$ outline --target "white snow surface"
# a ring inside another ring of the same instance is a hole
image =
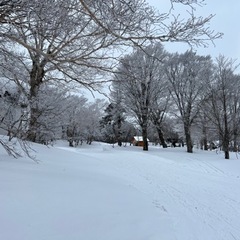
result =
[[[65,142],[61,142],[52,147],[48,147],[36,144],[32,146],[36,151],[35,155],[39,162],[38,164],[26,157],[12,159],[0,148],[0,240],[7,240],[240,240],[240,155],[232,154],[230,160],[225,160],[223,153],[219,154],[215,152],[197,150],[192,154],[187,153],[185,148],[164,148],[150,146],[148,152],[143,151],[141,147],[128,146],[124,147],[113,147],[107,144],[94,142],[91,146],[84,145],[77,148],[69,148]]]

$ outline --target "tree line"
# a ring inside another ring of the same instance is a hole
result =
[[[207,46],[211,42],[221,37],[222,33],[217,33],[208,28],[208,24],[214,15],[204,17],[196,15],[195,9],[202,5],[203,1],[170,1],[170,10],[166,13],[160,13],[150,6],[143,0],[128,0],[124,1],[112,0],[98,0],[94,1],[82,0],[57,0],[53,1],[47,0],[40,1],[34,0],[5,0],[0,2],[0,78],[2,87],[1,100],[1,128],[7,129],[8,135],[17,137],[21,140],[35,142],[40,142],[48,135],[47,139],[51,139],[52,132],[48,129],[59,128],[55,123],[57,119],[61,120],[64,109],[72,109],[61,102],[66,100],[68,106],[73,106],[71,92],[80,86],[92,90],[99,90],[101,85],[111,80],[111,75],[115,70],[127,49],[137,48],[142,50],[148,45],[152,43],[172,41],[179,42],[184,42],[192,46]],[[183,18],[176,17],[174,10],[175,3],[185,6],[189,15]],[[0,144],[9,150],[9,145],[1,140]],[[83,99],[76,99],[77,104],[81,104]],[[10,127],[5,126],[6,121],[11,122]],[[50,119],[48,123],[43,123],[46,118]],[[74,135],[69,128],[67,133]],[[145,124],[144,118],[141,124]]]
[[[191,50],[181,54],[177,53],[170,53],[166,52],[161,44],[152,44],[142,49],[137,49],[122,58],[115,74],[112,86],[112,101],[123,108],[128,115],[133,117],[141,128],[144,143],[143,150],[148,150],[148,128],[151,123],[158,133],[160,144],[166,148],[166,138],[164,135],[166,121],[175,121],[175,129],[179,132],[183,132],[184,139],[189,153],[193,153],[193,138],[197,139],[206,151],[210,142],[217,141],[225,153],[225,158],[229,160],[229,154],[230,148],[237,152],[239,148],[240,98],[239,92],[240,86],[240,75],[236,73],[237,66],[234,61],[223,56],[219,56],[215,61],[209,56],[200,56]]]

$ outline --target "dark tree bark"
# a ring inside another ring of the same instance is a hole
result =
[[[120,146],[121,148],[122,144],[122,136],[121,138],[122,134],[122,130],[121,132],[122,126],[122,120],[121,116],[118,116],[116,126],[117,124],[117,132],[116,134],[118,146]]]
[[[237,139],[238,135],[237,131],[238,133],[237,129],[234,129],[233,136],[233,142],[234,146],[233,147],[233,151],[236,152],[238,151],[238,146]]]
[[[185,135],[186,139],[187,151],[189,153],[193,153],[193,146],[192,142],[191,137],[190,127],[186,125],[187,126],[184,126]]]
[[[155,111],[151,110],[150,117],[151,121],[156,128],[158,135],[160,143],[163,147],[163,148],[167,148],[167,145],[164,139],[164,136],[162,130],[162,126],[161,128],[163,121],[166,111],[167,108],[167,104],[166,103],[163,109],[164,110],[156,109]]]
[[[32,69],[30,73],[30,92],[29,96],[30,108],[30,115],[28,132],[27,137],[28,140],[33,142],[37,142],[37,131],[40,126],[39,123],[38,119],[41,114],[40,110],[38,106],[38,98],[37,100],[39,90],[43,82],[45,71],[44,73],[45,60],[41,61],[39,56],[36,55],[32,60]]]
[[[161,129],[162,128],[157,128],[158,135],[160,143],[163,147],[163,148],[167,148],[167,145],[164,139],[163,133]]]
[[[208,146],[207,133],[207,129],[204,123],[202,130],[203,138],[202,137],[203,148],[205,151],[208,150]]]
[[[143,144],[143,151],[148,151],[148,143],[147,128],[147,124],[143,124],[142,126],[142,130]]]
[[[225,125],[224,127],[225,131],[224,129],[223,144],[223,148],[225,155],[225,159],[229,159],[230,157],[229,151],[230,137],[229,129],[228,124],[228,120],[227,113],[225,110],[224,117],[224,125]],[[225,106],[226,108],[225,104],[225,100],[224,103],[224,110],[226,109]]]

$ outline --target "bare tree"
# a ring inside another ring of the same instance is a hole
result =
[[[202,97],[205,91],[205,86],[211,75],[211,69],[208,67],[211,66],[211,60],[209,56],[205,57],[199,56],[192,52],[193,51],[189,51],[183,54],[175,54],[169,57],[169,60],[166,65],[166,73],[169,81],[171,85],[170,89],[170,93],[177,107],[179,113],[179,117],[183,124],[185,135],[187,148],[187,152],[192,153],[193,151],[193,145],[191,135],[191,127],[198,115],[201,104]]]
[[[104,110],[106,107],[106,101],[102,99],[97,99],[93,102],[91,102],[87,104],[87,107],[85,117],[85,137],[87,141],[87,145],[88,143],[90,145],[94,139],[99,139],[100,135],[100,122],[101,118],[103,115]]]
[[[167,53],[163,53],[162,57],[161,54],[157,57],[162,59],[157,63],[157,66],[153,73],[156,77],[155,81],[156,81],[152,95],[150,111],[150,120],[157,131],[159,140],[161,145],[165,148],[167,147],[166,141],[163,130],[166,117],[166,113],[168,112],[171,105],[172,104],[168,90],[169,86],[164,70],[164,64],[166,55],[165,54]]]
[[[91,1],[79,0],[79,1],[86,11],[91,17],[95,24],[96,24],[103,30],[112,36],[113,38],[123,40],[125,44],[134,43],[134,45],[141,45],[143,42],[156,40],[162,42],[166,42],[170,41],[175,42],[184,42],[191,45],[204,46],[208,45],[207,40],[213,41],[215,39],[219,38],[223,34],[215,33],[206,26],[214,16],[210,15],[206,17],[197,17],[195,14],[196,7],[202,6],[205,0],[188,1],[190,0],[170,0],[171,6],[168,13],[159,13],[149,6],[142,0],[129,0],[125,1],[99,0],[93,2]],[[173,13],[175,3],[176,4],[186,5],[184,6],[188,8],[188,13],[189,15],[187,19],[182,18],[179,14],[176,17]]]
[[[239,152],[240,138],[240,127],[239,129],[240,121],[240,81],[240,75],[238,75],[234,74],[233,80],[234,84],[234,88],[232,94],[232,103],[231,107],[232,123],[233,132],[232,133],[232,138],[231,138],[233,142],[233,151],[237,152],[238,150]]]
[[[63,123],[65,119],[65,116],[69,107],[68,102],[68,89],[63,86],[59,84],[55,83],[54,85],[46,84],[48,85],[42,84],[35,99],[35,103],[38,109],[38,113],[35,124],[37,128],[35,129],[36,137],[36,141],[43,144],[47,145],[51,143],[55,140],[61,138],[61,130]]]
[[[218,132],[222,147],[225,153],[225,159],[230,159],[229,152],[230,142],[233,136],[236,138],[238,134],[239,112],[238,114],[239,106],[239,78],[234,73],[236,66],[233,60],[227,58],[223,56],[219,56],[216,61],[216,65],[214,78],[209,85],[210,91],[209,112],[208,117],[214,125],[218,131]]]
[[[162,63],[161,62],[166,55],[162,47],[159,43],[158,45],[150,45],[142,50],[138,49],[130,55],[128,55],[122,59],[121,63],[118,69],[118,73],[116,76],[115,84],[120,90],[124,96],[124,104],[135,117],[142,130],[143,141],[144,143],[143,150],[148,150],[147,131],[148,124],[150,120],[150,110],[153,109],[157,105],[153,103],[161,93],[162,90],[161,85],[161,76],[159,76],[159,69]]]
[[[198,117],[195,124],[199,129],[200,147],[202,150],[206,150],[210,149],[210,150],[214,147],[213,145],[213,141],[218,139],[218,137],[216,137],[216,133],[217,131],[215,127],[209,120],[208,116],[209,112],[209,102],[208,95],[205,101],[204,99],[201,104],[201,109],[200,109]]]
[[[26,81],[28,85],[27,92],[30,108],[30,115],[28,139],[32,141],[37,141],[36,130],[36,124],[39,111],[36,102],[36,98],[41,85],[45,82],[63,80],[68,82],[75,81],[88,88],[95,88],[102,82],[101,73],[112,72],[114,62],[119,55],[121,50],[125,50],[127,46],[141,46],[152,41],[171,41],[184,42],[195,45],[204,45],[213,40],[219,38],[221,34],[212,32],[206,25],[212,19],[212,15],[205,18],[195,16],[194,6],[198,6],[199,1],[170,1],[174,4],[184,4],[189,10],[190,17],[185,20],[173,16],[172,12],[160,14],[155,11],[142,0],[129,0],[125,1],[99,0],[94,1],[82,0],[60,0],[56,1],[44,0],[40,2],[36,0],[12,1],[5,0],[0,11],[1,16],[0,35],[3,50],[7,55],[10,44],[16,57],[21,63],[28,74]],[[169,23],[170,16],[173,20]],[[23,83],[22,78],[18,83]]]
[[[84,133],[86,126],[86,113],[85,115],[87,100],[85,97],[81,96],[69,95],[65,104],[66,108],[66,111],[64,111],[64,115],[62,123],[62,138],[65,139],[69,142],[69,146],[73,147],[79,145],[77,144],[83,140],[84,140]]]
[[[11,19],[11,23],[16,23],[17,19],[17,14],[15,13],[19,12],[24,3],[24,0],[2,0],[0,3],[0,24],[7,23],[9,22],[9,19]]]
[[[6,90],[5,89],[2,93],[0,90],[0,129],[5,131],[9,139],[9,141],[11,141],[13,137],[23,137],[27,127],[27,114],[28,112],[24,103],[23,99],[21,97],[23,96],[17,91],[13,91],[16,90],[12,85],[10,89]]]
[[[84,15],[84,9],[80,7],[78,1],[58,1],[54,2],[46,0],[41,2],[37,1],[30,1],[26,3],[26,8],[22,10],[23,14],[18,19],[19,23],[12,26],[9,34],[8,26],[2,25],[2,36],[16,44],[21,46],[19,51],[15,52],[19,59],[19,54],[24,57],[21,58],[28,72],[28,81],[29,87],[28,96],[30,107],[30,115],[28,139],[32,141],[37,141],[36,134],[36,124],[39,113],[36,100],[41,85],[45,82],[60,80],[75,80],[83,84],[87,83],[91,86],[93,79],[93,75],[97,75],[97,69],[104,68],[104,63],[99,64],[99,60],[104,57],[104,48],[109,47],[109,41],[105,43],[101,32],[98,28],[93,26],[88,16]],[[88,71],[88,67],[92,67],[93,71]]]

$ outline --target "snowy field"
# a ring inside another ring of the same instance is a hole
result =
[[[84,146],[76,148],[69,148],[65,142],[52,147],[34,145],[36,158],[40,160],[38,164],[26,158],[12,159],[0,148],[0,240],[7,240],[240,240],[240,155],[233,154],[230,160],[225,160],[223,154],[216,154],[216,152],[205,152],[195,149],[195,154],[187,154],[185,148],[170,148],[166,149],[150,146],[150,152],[143,152],[141,148],[130,146],[120,148],[101,143],[95,143],[91,146]]]

